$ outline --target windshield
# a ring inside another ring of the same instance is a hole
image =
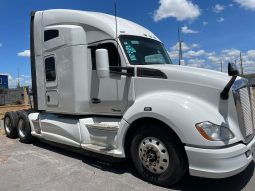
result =
[[[131,36],[122,35],[120,38],[121,43],[129,60],[130,64],[135,65],[141,65],[162,64],[172,64],[168,54],[165,49],[162,43],[158,42],[158,41],[147,38],[135,36]]]

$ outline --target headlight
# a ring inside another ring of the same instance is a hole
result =
[[[195,125],[200,134],[206,139],[210,141],[221,141],[228,140],[234,138],[234,134],[231,131],[231,130],[226,127],[214,124],[210,122],[200,122],[202,123],[198,123]]]

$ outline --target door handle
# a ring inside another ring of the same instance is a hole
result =
[[[91,101],[93,104],[97,104],[101,102],[101,100],[97,98],[92,98]]]
[[[50,102],[50,96],[48,94],[47,98],[47,102]]]

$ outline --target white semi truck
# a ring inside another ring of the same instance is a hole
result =
[[[160,40],[150,31],[139,25],[124,19],[101,13],[70,10],[45,10],[31,13],[31,63],[33,100],[34,110],[11,112],[6,113],[4,120],[7,137],[19,137],[21,141],[27,143],[32,141],[32,137],[103,158],[112,159],[130,159],[141,176],[147,181],[161,185],[170,185],[175,183],[183,177],[185,173],[199,177],[222,178],[234,175],[242,171],[252,162],[255,151],[255,103],[252,91],[247,80],[237,77],[238,73],[234,65],[229,65],[229,75],[214,71],[183,66],[173,65],[166,50]]]

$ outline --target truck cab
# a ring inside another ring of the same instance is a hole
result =
[[[214,71],[183,66],[173,65],[163,44],[152,32],[133,22],[102,13],[70,10],[45,10],[31,13],[31,63],[34,109],[28,113],[27,117],[19,117],[17,128],[18,135],[24,142],[32,140],[30,136],[82,150],[117,159],[130,159],[140,175],[148,181],[162,185],[170,185],[175,183],[187,173],[196,176],[212,178],[222,178],[231,176],[244,170],[251,162],[255,153],[255,104],[253,92],[247,80],[231,74],[231,66],[229,75]],[[5,126],[7,130],[12,125],[7,120]]]

